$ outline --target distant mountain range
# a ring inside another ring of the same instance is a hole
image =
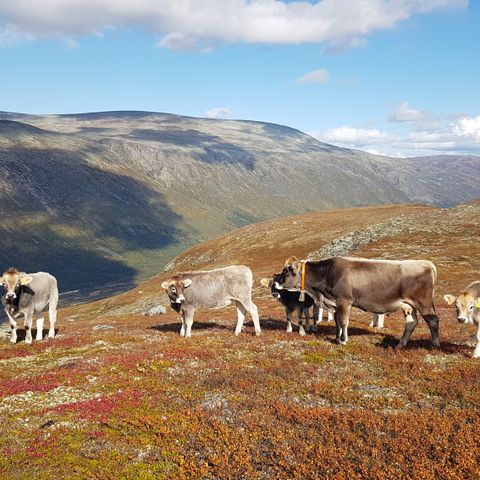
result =
[[[201,119],[145,112],[110,112],[70,115],[37,116],[0,112],[0,268],[14,265],[27,270],[48,270],[59,276],[61,290],[99,287],[109,282],[130,283],[158,272],[168,260],[192,244],[246,224],[311,211],[379,204],[417,203],[450,206],[480,196],[480,156],[442,156],[401,159],[378,156],[325,144],[295,129],[261,122]]]

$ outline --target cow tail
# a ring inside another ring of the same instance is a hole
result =
[[[50,297],[49,302],[51,307],[56,309],[58,304],[59,299],[59,295],[57,279],[55,277],[51,276]]]

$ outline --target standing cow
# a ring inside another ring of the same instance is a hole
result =
[[[17,324],[16,320],[23,315],[26,333],[25,338],[25,343],[30,344],[32,341],[32,335],[31,331],[34,313],[36,317],[36,325],[37,329],[36,340],[42,340],[44,318],[42,312],[48,304],[49,320],[49,329],[48,338],[54,338],[55,334],[55,324],[57,316],[58,292],[57,281],[55,277],[45,272],[32,273],[32,274],[21,273],[15,268],[11,268],[2,274],[0,280],[5,290],[5,311],[8,317],[11,328],[11,337],[10,341],[14,344],[17,340]]]
[[[180,273],[163,282],[162,286],[166,292],[174,309],[182,314],[182,324],[180,335],[190,337],[194,314],[196,308],[220,308],[235,303],[237,310],[237,324],[235,330],[236,335],[241,333],[246,312],[250,314],[253,320],[256,335],[260,335],[261,331],[257,308],[251,299],[253,282],[253,276],[251,271],[247,266],[236,265],[208,271],[201,271]]]
[[[477,325],[476,342],[476,346],[473,355],[474,359],[480,357],[480,281],[475,281],[470,284],[456,297],[450,294],[444,295],[445,301],[450,305],[455,304],[458,322],[462,323],[473,323]]]
[[[433,346],[439,347],[439,321],[435,311],[433,297],[436,278],[436,269],[432,262],[420,260],[406,260],[402,261],[386,260],[376,260],[348,257],[335,257],[326,260],[302,263],[294,259],[288,259],[282,272],[274,278],[277,288],[300,290],[303,282],[305,291],[314,298],[318,305],[323,301],[326,305],[335,308],[335,319],[337,330],[336,341],[345,345],[348,340],[348,326],[351,307],[354,306],[362,310],[380,314],[392,312],[402,308],[405,316],[405,330],[397,346],[405,346],[418,322],[417,315],[418,309],[430,328]],[[302,283],[302,269],[305,273]],[[408,304],[412,309],[405,308]]]
[[[298,316],[299,333],[302,337],[306,335],[305,330],[302,324],[305,318],[306,328],[308,332],[312,330],[317,332],[317,324],[321,319],[323,312],[323,308],[319,308],[314,301],[309,295],[305,295],[304,301],[300,301],[300,292],[296,291],[278,290],[275,286],[272,278],[262,278],[260,282],[262,286],[270,288],[273,298],[277,299],[285,308],[287,320],[287,332],[292,333],[292,313],[296,311]],[[313,305],[313,327],[310,323],[310,317],[309,310]]]

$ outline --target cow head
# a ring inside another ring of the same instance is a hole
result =
[[[187,278],[183,279],[177,276],[175,276],[162,283],[162,288],[164,288],[172,304],[180,304],[185,301],[184,290],[192,284],[192,280]]]
[[[301,286],[301,262],[295,257],[290,257],[285,263],[284,267],[281,273],[274,275],[273,280],[273,284],[277,290],[287,289],[288,290],[300,290]]]
[[[457,318],[460,323],[473,323],[474,310],[475,306],[475,296],[467,292],[462,292],[457,298],[453,295],[449,294],[444,295],[445,302],[450,305],[454,304],[456,308]]]
[[[274,282],[274,278],[278,275],[276,273],[270,278],[262,278],[260,282],[262,286],[266,287],[271,289],[272,296],[273,298],[278,300],[281,296],[280,291],[276,286]]]
[[[20,273],[17,269],[12,267],[4,273],[0,280],[6,293],[5,295],[7,302],[17,299],[20,295],[22,286],[28,285],[34,279],[30,276]]]

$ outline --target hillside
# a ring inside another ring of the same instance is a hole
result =
[[[246,224],[312,211],[367,205],[421,202],[434,205],[451,205],[479,196],[480,161],[478,157],[442,157],[430,159],[390,159],[324,144],[301,132],[287,127],[258,122],[196,119],[174,115],[143,112],[105,112],[88,114],[40,116],[0,113],[0,166],[4,174],[0,180],[0,265],[15,265],[30,270],[47,270],[57,273],[62,291],[86,288],[91,291],[109,282],[121,282],[123,289],[155,273],[169,260],[190,245]]]
[[[480,269],[480,202],[475,202],[448,209],[417,206],[383,206],[310,213],[244,227],[186,250],[171,263],[171,270],[140,284],[135,290],[99,301],[60,310],[56,340],[12,345],[2,340],[0,350],[0,412],[5,412],[0,429],[0,470],[3,478],[181,479],[229,479],[396,478],[433,480],[439,478],[476,479],[479,461],[480,387],[478,380],[478,361],[471,360],[473,326],[459,325],[453,308],[444,304],[442,294],[457,291],[478,276]],[[369,315],[356,311],[352,314],[349,346],[333,345],[334,326],[325,322],[316,334],[303,337],[285,332],[284,310],[257,281],[263,276],[279,270],[288,255],[321,257],[328,251],[344,249],[355,255],[386,258],[424,258],[433,260],[438,268],[437,308],[441,323],[441,349],[431,351],[428,330],[421,321],[406,350],[392,350],[404,326],[399,314],[389,317],[382,332],[368,327]],[[260,337],[253,336],[252,321],[238,338],[233,335],[235,308],[196,312],[192,339],[180,338],[177,314],[169,308],[165,316],[143,316],[142,311],[166,300],[159,283],[174,271],[221,266],[231,263],[245,263],[253,268],[255,281],[254,300],[258,305],[263,332]]]

